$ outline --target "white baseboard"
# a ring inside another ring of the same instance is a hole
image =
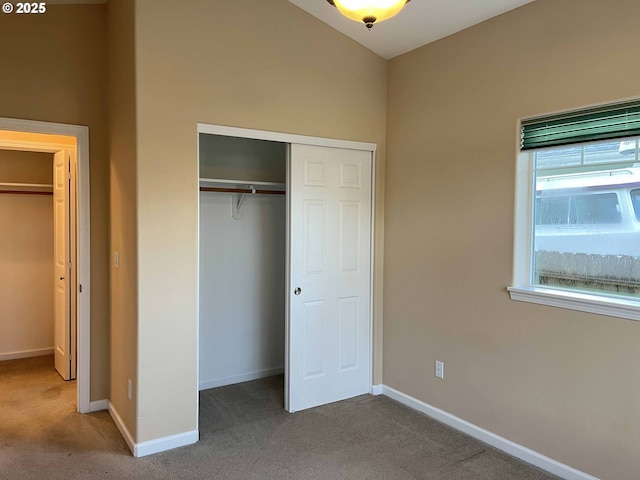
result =
[[[90,402],[89,409],[89,413],[91,413],[101,411],[105,411],[109,410],[109,400],[105,399],[101,400],[95,401]]]
[[[133,438],[127,428],[122,419],[115,408],[111,402],[109,402],[108,407],[109,413],[113,420],[126,442],[132,454],[135,456],[135,443]]]
[[[39,349],[20,351],[16,352],[0,353],[0,361],[12,360],[19,359],[42,356],[50,355],[54,355],[54,349],[52,346],[51,348]]]
[[[385,385],[381,385],[382,394],[439,421],[524,461],[556,475],[566,480],[600,480],[595,477],[571,467],[493,433],[433,406]]]
[[[199,439],[199,431],[197,430],[182,433],[144,442],[136,443],[130,433],[117,411],[111,402],[108,402],[108,411],[117,427],[124,438],[131,452],[134,457],[141,457],[153,454],[196,443]]]
[[[135,445],[133,453],[134,457],[141,457],[185,446],[196,443],[199,439],[199,433],[197,429],[192,431],[186,432],[161,438],[139,443]]]
[[[371,394],[375,396],[381,395],[383,392],[383,386],[382,384],[378,384],[376,385],[372,385],[371,390]]]
[[[203,390],[250,381],[282,374],[284,371],[284,367],[276,367],[278,368],[273,368],[261,370],[233,376],[207,380],[201,380],[199,383],[199,390]]]

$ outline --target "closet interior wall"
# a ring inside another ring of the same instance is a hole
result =
[[[239,193],[201,190],[213,187],[285,191],[287,144],[283,143],[206,134],[199,134],[200,191],[199,264],[199,386],[200,390],[246,381],[282,373],[284,368],[285,306],[286,203],[284,194],[246,194],[243,199]],[[234,207],[239,201],[241,205],[234,218]]]
[[[34,190],[24,184],[52,185],[53,181],[53,154],[46,153],[0,150],[0,190],[12,193],[0,193],[0,360],[6,360],[53,353],[53,196],[48,194],[22,194],[23,190]],[[41,187],[36,190],[47,190]]]

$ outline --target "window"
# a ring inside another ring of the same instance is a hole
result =
[[[512,299],[544,304],[640,320],[640,161],[638,154],[640,135],[640,102],[522,122],[522,151],[518,158],[514,274],[514,285],[508,288]]]
[[[631,191],[631,197],[636,217],[640,222],[640,189],[636,189],[636,190]]]
[[[535,223],[536,227],[542,225],[583,225],[614,224],[622,222],[621,208],[616,193],[603,193],[583,194],[578,191],[572,194],[545,195],[541,193],[537,195],[535,210],[536,219]]]

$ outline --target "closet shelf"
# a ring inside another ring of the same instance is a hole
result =
[[[254,186],[265,187],[260,190],[279,191],[285,192],[286,188],[286,184],[284,183],[273,182],[257,181],[242,179],[237,180],[233,179],[200,178],[200,187],[203,188],[231,188],[242,189],[243,185],[245,190],[250,189],[246,187]],[[232,184],[236,187],[231,187]]]
[[[51,184],[18,183],[8,183],[0,182],[0,194],[30,195],[53,195],[53,185]]]
[[[286,194],[286,184],[282,183],[245,180],[215,179],[206,178],[200,178],[200,186],[199,191],[204,192],[229,193],[235,194],[232,199],[231,216],[236,220],[241,220],[241,209],[246,195],[282,195]]]

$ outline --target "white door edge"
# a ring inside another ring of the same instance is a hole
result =
[[[291,194],[290,189],[291,167],[291,144],[289,143],[286,149],[286,202],[285,223],[286,227],[285,238],[286,243],[285,252],[285,297],[282,299],[285,303],[285,337],[284,341],[285,349],[284,390],[284,408],[286,412],[294,413],[290,410],[291,406],[290,390],[289,386],[290,378],[290,314],[289,310],[291,286],[290,269],[290,252],[291,248],[290,235],[291,211]]]
[[[376,204],[376,151],[371,151],[371,208],[370,231],[370,294],[369,317],[369,365],[370,393],[373,393],[374,347],[374,325],[375,271],[375,242],[376,224],[375,220]],[[378,353],[382,356],[382,350]]]
[[[196,356],[195,360],[196,368],[196,383],[195,396],[196,397],[195,428],[196,432],[199,428],[200,394],[200,309],[200,215],[201,209],[199,189],[198,188],[196,216],[198,220],[196,223],[196,299]],[[200,146],[199,135],[196,135],[196,165],[197,185],[200,185],[199,181],[200,175]]]
[[[77,410],[81,413],[90,413],[90,249],[90,188],[89,165],[89,132],[88,127],[84,126],[0,117],[0,130],[41,134],[59,135],[75,137],[76,141],[77,167],[77,226],[76,239],[78,251],[77,280],[75,288],[82,284],[82,294],[78,294],[77,339]],[[6,141],[6,148],[54,153],[61,150],[64,146],[54,143],[48,143],[18,142],[14,141]],[[5,146],[4,142],[0,138],[0,147]]]

